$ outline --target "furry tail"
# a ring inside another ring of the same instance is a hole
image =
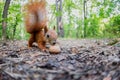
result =
[[[25,21],[26,31],[29,33],[33,33],[41,30],[45,27],[47,26],[47,22],[46,9],[46,4],[45,0],[40,0],[42,1],[32,1],[26,5],[25,9],[26,11],[25,17]]]

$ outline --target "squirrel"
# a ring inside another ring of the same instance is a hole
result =
[[[57,31],[56,33],[55,28],[53,29],[48,29],[47,24],[46,4],[45,0],[39,0],[41,1],[36,0],[34,1],[32,1],[27,4],[26,5],[25,12],[26,10],[25,19],[25,27],[28,34],[29,32],[30,36],[28,43],[28,47],[32,47],[32,45],[35,41],[37,43],[39,48],[43,51],[45,51],[47,49],[48,45],[49,43],[49,45],[53,45],[56,44],[57,36]]]

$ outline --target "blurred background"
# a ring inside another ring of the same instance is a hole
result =
[[[59,36],[59,37],[66,38],[107,38],[119,38],[120,36],[120,0],[46,0],[47,4],[47,14],[49,22],[48,23],[48,27],[51,28],[54,26],[56,26],[56,31],[58,32]],[[6,39],[20,39],[24,40],[28,39],[29,35],[30,34],[26,33],[24,23],[24,8],[25,4],[29,2],[31,0],[0,0],[0,39],[2,39],[5,35]],[[8,18],[4,18],[3,16],[3,12],[5,8],[5,3],[8,1],[10,1],[7,17]],[[7,22],[6,27],[3,31],[3,21]]]

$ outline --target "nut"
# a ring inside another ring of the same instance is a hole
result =
[[[55,45],[51,45],[49,48],[49,52],[55,54],[57,54],[61,52],[61,49],[59,45],[57,44]]]

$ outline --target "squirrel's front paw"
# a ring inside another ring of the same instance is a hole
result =
[[[48,43],[47,42],[45,46],[48,50],[49,49],[51,45]]]
[[[47,49],[42,49],[42,52],[49,52],[49,50]]]

